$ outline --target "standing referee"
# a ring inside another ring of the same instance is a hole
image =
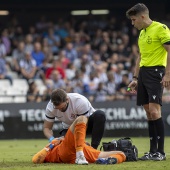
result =
[[[151,20],[149,16],[149,11],[147,7],[142,3],[138,3],[127,11],[126,14],[127,18],[131,20],[132,24],[139,30],[141,30],[139,36],[138,42],[140,55],[137,60],[133,78],[132,82],[128,86],[131,92],[135,92],[137,87],[137,105],[143,106],[146,112],[148,121],[148,129],[150,140],[150,150],[141,157],[140,160],[154,160],[158,161],[165,160],[166,156],[164,150],[164,124],[161,116],[162,96],[163,91],[163,87],[167,87],[170,86],[170,31],[167,26],[161,23]]]

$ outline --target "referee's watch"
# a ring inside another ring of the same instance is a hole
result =
[[[138,77],[137,76],[133,76],[133,80],[137,81],[138,79]]]

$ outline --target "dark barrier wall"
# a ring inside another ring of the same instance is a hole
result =
[[[46,104],[48,103],[27,103],[23,104],[0,104],[0,139],[17,139],[44,138],[43,131],[42,133],[43,125],[43,121],[45,112]],[[147,126],[146,116],[145,112],[142,107],[137,107],[134,101],[118,101],[114,102],[91,103],[97,109],[101,109],[105,112],[107,119],[105,132],[104,136],[108,137],[137,136],[146,136],[148,135],[147,131],[148,125]],[[162,108],[163,118],[165,125],[165,132],[166,136],[170,136],[170,108],[169,104],[164,104]],[[55,136],[59,136],[59,132],[62,128],[61,123],[56,120],[54,127],[54,132]]]

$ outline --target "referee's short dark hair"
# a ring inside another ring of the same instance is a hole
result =
[[[52,91],[51,98],[51,102],[56,106],[60,105],[61,103],[66,102],[67,98],[67,93],[62,89],[56,89]]]
[[[126,14],[127,18],[130,18],[131,16],[135,16],[141,13],[145,13],[144,12],[148,14],[149,16],[149,11],[146,5],[142,3],[139,3],[135,5],[128,10],[127,10]]]

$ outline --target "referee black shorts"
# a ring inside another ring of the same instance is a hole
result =
[[[162,101],[163,87],[161,83],[160,83],[165,73],[165,67],[161,66],[155,66],[151,67],[141,67],[139,71],[138,81],[137,94],[137,105],[140,106],[146,104],[152,103],[156,103],[162,105]]]

